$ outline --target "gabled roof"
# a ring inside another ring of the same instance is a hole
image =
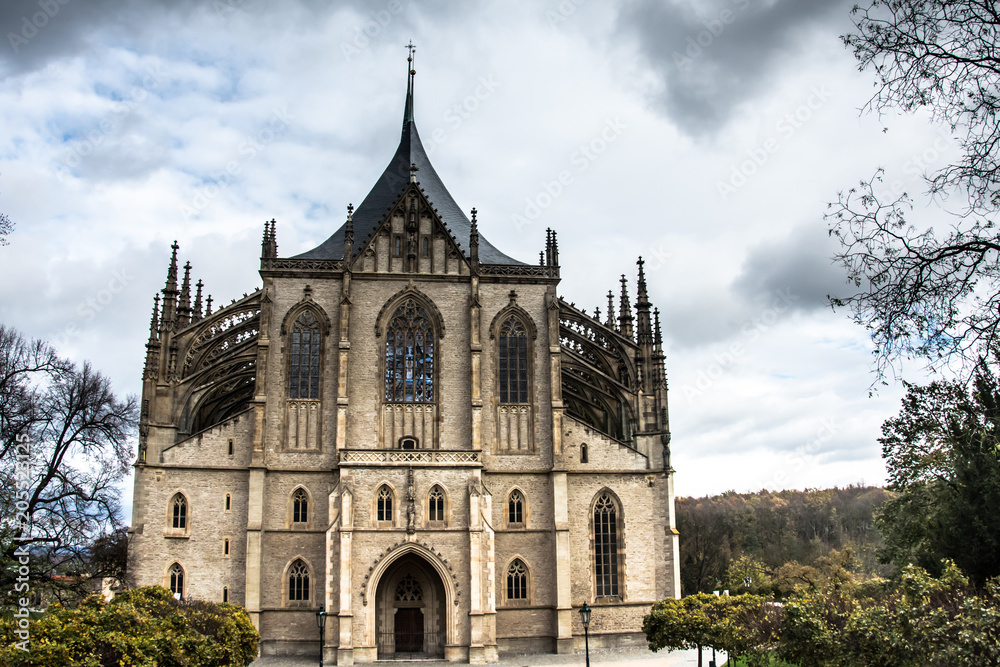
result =
[[[450,194],[433,167],[421,142],[413,117],[413,71],[409,70],[408,82],[400,144],[390,162],[374,186],[353,214],[354,235],[353,254],[357,255],[377,229],[410,181],[411,165],[417,166],[416,180],[440,218],[467,256],[472,223]],[[330,237],[316,248],[296,256],[295,259],[343,259],[346,222]],[[524,263],[505,255],[480,234],[479,243],[479,261],[484,264],[523,265]]]

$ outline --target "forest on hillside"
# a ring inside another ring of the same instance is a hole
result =
[[[806,582],[813,576],[828,576],[832,570],[843,568],[863,578],[891,573],[894,568],[879,563],[877,551],[884,545],[874,520],[875,510],[894,495],[883,487],[849,486],[819,490],[762,491],[745,495],[730,491],[720,495],[698,498],[680,497],[676,499],[677,528],[680,533],[682,595],[726,589],[734,593],[746,592],[783,594],[796,583]]]

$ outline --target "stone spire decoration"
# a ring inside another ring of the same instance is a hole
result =
[[[202,300],[203,292],[203,282],[200,278],[196,284],[196,293],[192,315],[192,322],[200,321],[203,317],[203,304]]]
[[[349,203],[347,209],[347,219],[345,224],[344,243],[344,256],[345,266],[349,266],[350,261],[353,257],[354,232],[353,217],[354,208],[353,204]]]
[[[172,255],[167,275],[165,286],[162,291],[163,297],[161,320],[162,329],[167,329],[172,328],[176,320],[177,298],[178,294],[177,285],[177,274],[178,270],[177,259],[177,254],[179,247],[176,239],[171,247],[172,251]]]
[[[659,310],[654,308],[654,319],[655,323],[654,344],[653,359],[656,370],[655,383],[658,387],[666,388],[665,354],[663,350],[659,314]]]
[[[549,227],[546,231],[546,245],[545,252],[546,266],[559,267],[558,246],[556,232]]]
[[[187,261],[184,267],[184,275],[179,298],[177,322],[182,326],[191,322],[191,303],[190,280],[191,263]]]
[[[156,294],[154,297],[154,303],[150,326],[150,333],[149,342],[152,343],[159,341],[159,319],[158,321],[160,295]]]
[[[276,229],[276,221],[273,217],[271,221],[265,221],[264,232],[262,243],[262,258],[277,258]]]
[[[477,267],[479,263],[479,237],[477,221],[477,209],[473,208],[471,212],[470,251],[470,259],[474,267]]]
[[[205,316],[206,318],[212,314],[212,302],[213,300],[211,295],[208,295]]]
[[[618,324],[618,331],[624,336],[629,339],[634,339],[633,324],[633,319],[631,307],[627,289],[627,279],[623,273],[620,280],[621,284],[621,290],[619,311]]]
[[[607,294],[608,302],[607,314],[607,318],[604,324],[609,328],[613,330],[615,329],[613,311],[614,313],[613,293],[610,289]]]

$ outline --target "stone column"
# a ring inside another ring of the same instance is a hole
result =
[[[557,653],[570,653],[574,652],[572,627],[571,553],[568,513],[568,480],[566,471],[553,471],[552,476],[555,535],[556,595],[557,610],[556,625]]]

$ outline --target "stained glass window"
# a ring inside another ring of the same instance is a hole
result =
[[[618,548],[619,538],[617,505],[607,492],[600,496],[595,505],[593,516],[594,528],[596,593],[598,597],[619,595],[619,581]]]
[[[289,569],[288,582],[288,588],[289,592],[288,599],[291,601],[305,601],[309,600],[309,572],[307,567],[301,559],[295,561]]]
[[[527,579],[528,573],[525,564],[519,559],[515,559],[510,565],[507,572],[507,600],[528,600],[527,585]]]
[[[293,399],[318,399],[320,344],[321,335],[319,322],[311,311],[305,311],[297,319],[293,327],[291,340],[289,397]]]
[[[385,397],[386,402],[405,403],[429,403],[435,401],[434,382],[434,331],[427,313],[413,299],[409,299],[393,313],[388,324],[386,334]]]
[[[528,403],[528,364],[527,335],[523,324],[515,316],[511,316],[501,324],[499,335],[499,366],[498,370],[500,399],[500,403]]]

